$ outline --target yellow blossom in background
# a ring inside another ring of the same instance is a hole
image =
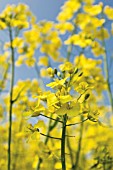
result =
[[[108,19],[113,20],[113,8],[109,6],[105,6],[104,11],[104,12],[108,18]]]
[[[103,5],[104,4],[100,3],[96,5],[88,5],[84,6],[84,11],[90,15],[93,16],[95,16],[101,13],[102,11],[102,7]]]
[[[73,1],[75,0],[69,0],[63,5],[65,6],[62,6],[61,10],[62,8],[62,10],[57,17],[57,20],[60,22],[64,22],[69,20],[73,17],[74,13],[78,11],[81,6],[81,2],[80,4],[79,0]]]
[[[22,55],[18,57],[18,59],[15,64],[17,65],[15,66],[19,66],[23,64],[24,62],[25,57],[26,56]]]
[[[99,30],[95,30],[94,37],[100,40],[108,39],[109,38],[109,34],[107,29],[103,28]]]
[[[105,52],[104,48],[97,42],[96,41],[92,43],[92,52],[93,52],[95,56],[99,56],[104,54]]]
[[[54,23],[49,21],[42,21],[39,23],[40,27],[39,26],[40,32],[41,34],[45,34],[49,33],[54,26]]]
[[[89,25],[90,27],[90,25],[95,28],[101,27],[105,22],[105,19],[100,19],[94,16],[91,16],[85,13],[79,13],[77,16],[76,20],[75,18],[75,22],[81,29],[85,29],[85,27]],[[84,19],[85,17],[85,21]]]
[[[18,47],[16,48],[21,48],[23,45],[23,39],[18,37],[17,37],[13,40],[12,45],[14,48]]]
[[[70,37],[68,37],[70,38],[66,40],[65,43],[67,45],[71,44],[81,46],[79,47],[84,48],[92,44],[92,40],[88,37],[89,38],[85,37],[85,35],[81,33],[82,34],[76,34]]]
[[[25,60],[25,64],[29,67],[33,67],[35,63],[35,59],[33,58],[29,59],[27,59]]]
[[[28,28],[29,26],[28,17],[30,17],[30,12],[28,6],[27,6],[23,4],[19,4],[18,6],[14,5],[7,5],[7,6],[4,11],[0,14],[1,22],[6,24],[6,27],[3,23],[2,25],[2,29],[6,29],[7,26],[11,25],[13,27],[18,27],[20,29],[24,28]],[[12,15],[13,17],[10,16]]]
[[[40,57],[38,64],[39,65],[49,66],[48,65],[48,57],[47,56],[44,56]]]
[[[48,77],[49,76],[46,69],[44,68],[43,67],[40,71],[40,75],[43,77]]]
[[[94,0],[81,0],[84,2],[88,5],[90,5],[94,3],[96,1]]]
[[[67,22],[63,22],[65,23],[60,23],[56,24],[56,28],[60,31],[61,34],[65,34],[65,32],[69,31],[69,32],[73,31],[74,27],[72,24],[73,23]]]

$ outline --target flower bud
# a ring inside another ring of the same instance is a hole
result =
[[[46,69],[48,70],[47,71],[50,77],[54,77],[54,70],[50,67]]]

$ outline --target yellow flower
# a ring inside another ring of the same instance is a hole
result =
[[[25,63],[28,67],[33,67],[35,63],[36,59],[34,58],[29,58],[31,59],[27,59],[26,58]]]
[[[41,65],[48,66],[48,57],[46,56],[42,56],[44,57],[40,57],[38,63],[38,65]]]
[[[6,29],[7,26],[5,22],[3,22],[0,18],[0,30],[2,30]]]
[[[39,23],[41,34],[46,34],[50,32],[54,25],[53,26],[53,22],[47,21],[43,21],[39,22]]]
[[[23,64],[25,59],[25,55],[20,55],[22,56],[19,56],[15,64],[17,65],[15,66],[19,66]]]
[[[74,28],[73,24],[69,22],[64,22],[56,24],[56,29],[57,27],[58,31],[60,31],[61,34],[65,34],[67,30],[68,31],[71,32]]]
[[[95,40],[92,44],[92,52],[93,52],[95,56],[99,56],[104,54],[105,52],[104,48],[97,42]]]
[[[95,0],[81,0],[88,5],[89,5],[93,4]]]
[[[69,71],[73,70],[73,64],[70,62],[65,62],[65,63],[60,65],[59,67],[62,72],[65,71]]]
[[[105,6],[104,11],[104,12],[108,18],[108,19],[113,20],[113,8],[109,6]]]
[[[18,4],[20,5],[15,6],[17,5],[7,5],[7,7],[5,9],[0,15],[1,21],[0,19],[1,25],[1,29],[6,29],[4,28],[9,27],[9,25],[12,27],[18,27],[20,29],[27,28],[29,27],[29,23],[28,20],[32,15],[30,17],[30,12],[28,6],[27,6],[23,4]]]
[[[49,107],[58,103],[59,101],[55,94],[54,93],[50,93],[49,95],[48,93],[47,99],[47,103],[48,107]]]
[[[78,93],[82,94],[83,93],[88,89],[89,89],[89,86],[87,82],[81,82],[75,89]]]
[[[45,111],[45,107],[41,104],[38,104],[35,108],[33,114],[32,112],[32,117],[40,116],[39,115],[40,113]]]
[[[18,37],[17,37],[13,40],[12,45],[14,48],[19,48],[17,47],[21,48],[23,45],[23,39]]]
[[[41,78],[42,77],[47,77],[45,78],[49,77],[49,73],[48,75],[47,69],[43,68],[41,68],[40,73]]]
[[[93,16],[95,16],[101,13],[102,11],[102,3],[100,3],[96,5],[85,5],[84,7],[84,11],[90,15]]]
[[[92,16],[89,16],[91,15],[84,13],[86,14],[81,13],[79,15],[78,13],[76,20],[75,18],[75,22],[79,28],[80,26],[81,29],[85,29],[85,27],[90,25],[94,27],[95,28],[101,27],[103,24],[104,22],[105,24],[105,19],[100,19],[96,17]],[[85,17],[85,21],[84,19]]]
[[[80,113],[80,104],[75,102],[71,102],[70,104],[68,103],[63,104],[60,108],[55,111],[56,114],[58,115],[62,115],[67,114],[69,116],[73,117],[74,115],[74,117],[79,115]]]
[[[79,47],[84,48],[90,45],[91,45],[92,41],[90,38],[85,37],[85,35],[81,33],[82,34],[77,34],[73,35],[66,40],[65,43],[67,45],[71,44],[81,46]]]
[[[56,87],[59,88],[63,86],[67,78],[66,76],[66,78],[59,80],[60,79],[55,79],[55,81],[50,83],[45,86],[49,87],[54,88]]]
[[[109,38],[109,34],[107,29],[103,28],[99,29],[101,30],[95,30],[94,37],[100,40],[108,39]]]
[[[54,68],[53,70],[50,66],[48,69],[47,67],[47,72],[50,77],[54,77]]]
[[[57,20],[61,22],[65,22],[69,20],[73,17],[74,13],[78,11],[81,6],[81,2],[80,4],[79,0],[74,1],[76,0],[70,0],[66,1],[66,3],[62,6],[62,10],[57,17]]]

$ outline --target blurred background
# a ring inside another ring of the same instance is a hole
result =
[[[0,0],[0,12],[9,4],[15,4],[15,5],[19,3],[24,3],[29,6],[30,10],[33,12],[37,19],[37,23],[38,22],[41,20],[45,20],[56,21],[56,18],[58,14],[60,11],[60,7],[64,4],[65,0]],[[19,79],[25,79],[29,78],[32,79],[36,77],[37,77],[37,75],[35,69],[31,67],[27,67],[26,65],[22,65],[21,67],[16,67],[15,80],[16,83],[18,80]],[[8,41],[7,38],[7,34],[6,34],[1,31],[0,32],[0,48],[2,51],[2,43],[6,41]],[[108,43],[107,41],[107,52],[108,50],[111,55],[112,49],[111,43],[113,42],[111,39]],[[111,0],[103,0],[102,2],[106,5],[108,5],[113,6],[113,1]],[[95,4],[101,1],[99,1],[99,0],[95,0]],[[41,55],[37,53],[36,55]],[[90,56],[88,57],[91,57],[91,55],[89,54]],[[108,26],[109,28],[109,23]],[[37,57],[38,59],[38,56]]]

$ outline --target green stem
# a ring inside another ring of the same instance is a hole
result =
[[[20,145],[21,139],[17,139],[19,140],[15,142],[17,143],[14,145],[16,145],[15,150],[15,154],[13,162],[14,160],[13,167],[13,168],[11,169],[16,170],[19,156],[19,151],[21,146]],[[22,118],[22,116],[19,124],[19,128],[18,132],[21,132],[22,130],[23,123]],[[19,146],[20,146],[20,147],[19,148]]]
[[[8,138],[8,168],[7,166],[8,170],[12,169],[11,168],[11,140],[12,126],[12,115],[13,101],[12,103],[13,99],[13,93],[14,79],[14,68],[15,70],[14,65],[14,49],[12,45],[13,38],[12,34],[12,30],[10,26],[9,28],[9,33],[11,48],[11,65],[12,63],[11,67],[12,65],[11,70],[11,80],[10,95],[10,100],[9,115],[9,123]]]
[[[78,148],[77,146],[78,149],[76,155],[75,169],[76,170],[78,168],[80,156],[81,148],[82,144],[83,130],[83,117],[81,115],[81,123],[82,121],[80,129],[80,135],[78,143]]]
[[[68,46],[67,53],[67,61],[70,61],[70,58],[73,47],[73,45],[72,44]],[[73,35],[73,34],[72,33],[72,35]]]
[[[39,82],[40,87],[45,91],[44,83],[43,80],[40,75],[40,70],[38,68],[37,64],[35,62],[35,69]]]
[[[67,146],[69,150],[70,158],[71,164],[73,168],[74,165],[73,156],[71,147],[70,142],[70,140],[67,136]]]
[[[113,114],[113,98],[111,89],[110,84],[109,74],[109,70],[107,56],[107,52],[106,47],[105,40],[104,36],[105,38],[104,34],[104,30],[103,32],[104,25],[102,25],[101,29],[102,27],[101,35],[102,33],[102,45],[104,49],[103,62],[104,60],[104,71],[106,79],[106,80],[108,87],[108,93],[110,101],[112,112]],[[102,19],[103,17],[103,11],[102,13]]]
[[[105,48],[105,53],[103,57],[104,61],[104,70],[106,78],[106,80],[108,87],[108,93],[111,105],[112,112],[113,114],[113,101],[112,92],[110,86],[109,73],[108,64],[107,57],[107,53]],[[106,42],[102,43],[105,44],[105,43]],[[104,46],[105,46],[105,45],[104,44]]]
[[[66,125],[67,115],[64,115],[63,120],[62,134],[61,143],[61,160],[62,166],[62,170],[66,170],[66,166],[65,157],[65,143],[66,129]]]

